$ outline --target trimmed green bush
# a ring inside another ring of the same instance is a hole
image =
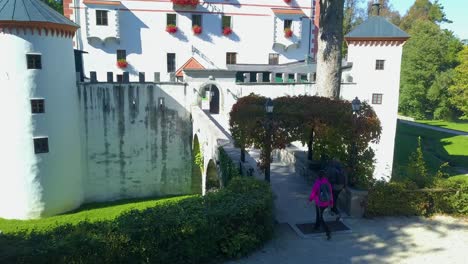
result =
[[[0,234],[0,263],[172,263],[207,263],[218,262],[224,259],[243,256],[258,248],[273,235],[273,199],[269,185],[251,178],[233,178],[227,188],[209,194],[203,197],[196,196],[161,204],[142,210],[132,210],[114,219],[100,222],[82,222],[76,225],[63,225],[44,232],[33,231],[29,233],[23,232],[12,234]]]
[[[438,213],[461,215],[468,215],[468,183],[464,181],[455,181],[439,180],[433,189],[418,189],[414,183],[408,182],[377,182],[369,191],[368,201],[366,211],[366,216],[427,216]]]

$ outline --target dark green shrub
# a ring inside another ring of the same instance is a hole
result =
[[[30,233],[0,234],[0,263],[172,263],[207,263],[218,262],[223,259],[243,256],[258,248],[271,237],[273,230],[273,202],[270,187],[266,184],[250,178],[235,178],[227,188],[209,194],[204,197],[196,196],[177,201],[173,201],[140,211],[136,210],[125,213],[114,220],[94,223],[82,222],[77,225],[64,225],[42,233],[35,231]]]
[[[437,213],[464,215],[468,215],[468,183],[461,181],[453,181],[441,180],[436,182],[434,188],[430,189],[418,189],[416,184],[411,182],[376,182],[369,191],[368,201],[366,211],[366,216],[408,216],[421,215],[426,216]]]

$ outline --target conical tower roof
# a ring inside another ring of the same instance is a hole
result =
[[[386,40],[397,39],[408,39],[409,35],[405,32],[393,24],[383,17],[379,16],[373,16],[355,28],[349,33],[344,38],[348,40],[359,39],[373,39],[377,40],[382,39]]]
[[[74,32],[79,26],[50,7],[40,0],[0,0],[0,29],[6,30],[5,28],[10,30],[15,28],[30,29],[32,30],[39,29],[51,30],[51,32],[66,33]]]

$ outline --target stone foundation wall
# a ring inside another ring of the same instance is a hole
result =
[[[156,84],[152,83],[118,84],[98,83],[94,84],[81,84],[78,89],[82,122],[82,140],[84,147],[84,171],[83,186],[85,202],[101,201],[139,197],[184,194],[190,193],[191,179],[191,125],[189,107],[186,98],[186,87],[182,84]]]

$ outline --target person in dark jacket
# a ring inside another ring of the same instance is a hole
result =
[[[329,181],[332,186],[334,203],[332,208],[331,209],[332,212],[336,214],[336,221],[337,221],[341,218],[341,214],[337,208],[337,203],[338,197],[342,190],[346,187],[347,183],[347,175],[345,171],[342,167],[340,162],[336,159],[333,159],[328,165],[326,171]]]

